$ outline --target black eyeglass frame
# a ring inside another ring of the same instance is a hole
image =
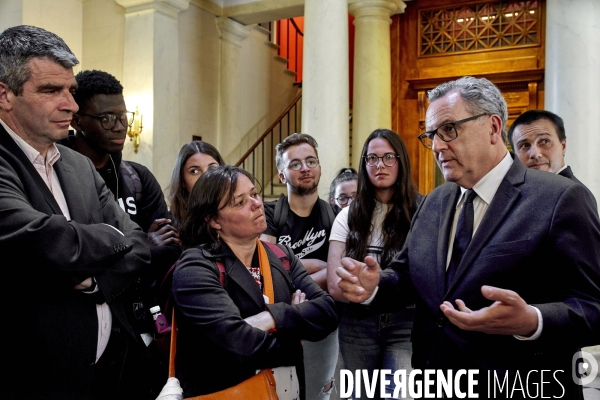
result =
[[[432,149],[433,139],[436,134],[442,141],[446,142],[450,142],[458,138],[458,132],[456,126],[479,118],[483,116],[492,115],[489,113],[483,113],[453,122],[443,124],[439,126],[435,130],[424,132],[417,137],[425,148]],[[454,131],[455,135],[453,138],[447,139],[440,133],[437,131],[441,128],[445,127],[450,126],[452,131]],[[425,142],[426,138],[430,140],[431,144],[427,145]]]
[[[291,170],[298,171],[302,169],[302,164],[305,164],[308,168],[313,169],[319,166],[319,159],[316,157],[310,156],[303,160],[301,160],[295,159],[289,162],[287,166],[285,167]],[[316,162],[315,166],[310,166],[307,162],[315,160]],[[299,164],[297,168],[293,168],[291,165],[296,162],[300,163]]]
[[[132,126],[134,122],[134,117],[135,113],[127,111],[119,115],[110,113],[104,114],[98,116],[89,114],[77,113],[75,114],[82,116],[87,116],[96,119],[100,121],[101,125],[104,129],[109,130],[113,129],[116,125],[118,120],[126,129]],[[104,118],[108,118],[109,125],[111,118],[113,121],[110,127],[107,127],[103,121]],[[126,116],[127,120],[127,124],[123,124],[122,117]]]
[[[364,156],[363,157],[365,160],[366,165],[372,167],[376,167],[378,164],[380,159],[385,166],[390,167],[395,166],[399,157],[399,156],[393,153],[386,153],[382,156],[380,157],[373,153],[371,153]],[[390,165],[385,162],[384,157],[390,156],[389,155],[393,156],[393,158],[394,162]],[[373,164],[369,164],[368,158],[370,158],[371,157],[376,157],[377,161]]]
[[[348,203],[351,198],[353,201],[356,196],[356,193],[352,194],[354,195],[348,196],[341,196],[335,199],[339,204],[344,205],[348,204]],[[341,199],[345,199],[345,201],[339,200]]]

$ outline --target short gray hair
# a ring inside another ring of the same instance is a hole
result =
[[[465,76],[455,80],[444,83],[427,92],[430,103],[454,91],[458,92],[463,100],[465,101],[467,110],[474,115],[484,113],[499,115],[503,123],[502,134],[502,138],[505,143],[508,143],[506,128],[508,120],[508,114],[506,102],[497,86],[485,78],[477,78],[469,76]]]
[[[71,68],[80,63],[63,40],[55,34],[38,27],[25,25],[21,25],[6,29],[0,35],[0,82],[4,82],[15,95],[22,95],[23,85],[30,79],[30,70],[27,63],[33,58],[46,58],[55,62],[65,68]]]

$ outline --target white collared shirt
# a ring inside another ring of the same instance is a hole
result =
[[[565,170],[568,166],[566,163],[560,170],[556,172],[556,174],[560,174],[561,171]]]
[[[477,195],[473,201],[474,217],[473,235],[474,235],[482,220],[495,194],[508,171],[512,167],[513,160],[508,151],[505,156],[498,165],[491,170],[472,187]],[[467,189],[460,187],[461,194],[456,205],[456,209],[450,233],[448,253],[447,257],[446,268],[448,267],[451,258],[455,234],[459,216],[464,202]]]
[[[501,183],[514,162],[508,151],[502,161],[474,185],[472,189],[478,194],[473,201],[474,217],[473,235],[474,235]],[[450,235],[446,269],[448,267],[452,253],[455,234],[459,215],[463,205],[467,189],[460,187],[461,194],[456,205],[456,209]],[[535,340],[540,336],[543,328],[543,319],[541,313],[538,308],[532,306],[536,312],[538,317],[538,325],[537,329],[533,335],[529,337],[514,335],[514,337],[520,340]]]
[[[514,162],[508,150],[505,156],[498,165],[491,170],[471,188],[478,194],[473,201],[474,213],[474,220],[473,233],[474,235],[481,222],[491,202],[501,183]],[[466,189],[461,187],[461,194],[456,205],[456,209],[450,234],[449,244],[446,269],[450,261],[458,218],[464,202]],[[517,335],[512,335],[519,340],[534,340],[540,337],[543,327],[543,319],[540,310],[536,307],[531,307],[536,311],[538,318],[538,325],[537,329],[533,335],[529,337]],[[360,304],[367,305],[371,303],[378,291],[378,285],[369,299]]]
[[[50,145],[45,160],[40,153],[8,127],[1,119],[0,122],[7,132],[20,148],[35,168],[50,190],[59,206],[64,216],[70,221],[70,215],[64,194],[60,186],[56,172],[52,165],[60,159],[60,152],[55,144]]]

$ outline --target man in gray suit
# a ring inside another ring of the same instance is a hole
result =
[[[593,204],[582,185],[555,175],[527,168],[507,151],[504,127],[508,118],[506,103],[497,87],[485,78],[465,77],[442,84],[428,93],[430,103],[426,116],[427,131],[418,137],[431,150],[447,182],[429,193],[415,215],[404,249],[384,272],[370,256],[360,261],[344,258],[337,272],[342,279],[339,285],[349,301],[368,304],[373,312],[386,312],[416,301],[416,313],[413,331],[413,368],[433,370],[435,375],[464,372],[459,389],[469,388],[481,398],[582,398],[582,390],[573,377],[572,363],[581,347],[596,344],[600,324],[600,223]],[[449,391],[434,379],[437,397],[462,397],[454,385]],[[477,371],[475,379],[467,378],[467,370]]]
[[[567,146],[567,141],[564,123],[561,117],[549,111],[543,110],[528,110],[521,114],[513,123],[508,131],[509,141],[517,156],[527,167],[550,172],[563,176],[576,182],[582,184],[574,175],[570,166],[566,165],[564,158]],[[588,189],[589,194],[596,204],[596,199]]]
[[[140,366],[149,354],[140,336],[131,326],[132,310],[127,307],[129,286],[149,263],[150,254],[146,236],[119,206],[88,158],[55,143],[66,137],[71,120],[78,108],[73,99],[76,83],[72,69],[78,61],[61,38],[42,29],[30,26],[17,26],[0,33],[0,253],[2,257],[2,274],[0,292],[5,328],[0,330],[1,357],[8,367],[0,380],[0,397],[14,399],[138,399],[151,398],[142,376],[130,368],[135,358]]]

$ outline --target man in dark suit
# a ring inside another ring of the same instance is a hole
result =
[[[538,398],[547,396],[568,399],[582,398],[581,387],[574,383],[571,364],[580,347],[596,344],[600,327],[600,224],[592,202],[582,185],[555,175],[526,168],[507,151],[504,129],[507,119],[506,103],[497,87],[484,78],[464,77],[439,86],[428,93],[430,102],[426,117],[427,132],[419,136],[424,146],[433,148],[433,154],[447,181],[428,195],[415,215],[404,249],[384,272],[372,258],[367,257],[364,263],[346,257],[337,271],[344,294],[351,302],[367,303],[373,311],[386,311],[416,301],[416,314],[413,331],[413,367],[454,372],[465,369],[478,370],[477,383],[473,388],[480,398]],[[455,390],[445,397],[459,396]]]
[[[17,26],[0,33],[0,250],[3,276],[0,282],[0,291],[5,327],[0,333],[1,357],[8,367],[0,380],[0,397],[10,399],[98,399],[145,398],[143,376],[129,368],[130,357],[145,358],[149,355],[141,338],[131,325],[132,310],[125,307],[128,290],[141,271],[149,266],[150,255],[146,235],[121,209],[88,158],[55,143],[66,137],[71,120],[78,108],[71,95],[77,88],[72,69],[78,62],[63,40],[50,32],[31,26]]]
[[[519,159],[529,168],[547,171],[563,176],[576,182],[582,184],[574,175],[570,166],[566,165],[564,159],[567,145],[567,141],[564,123],[561,117],[551,112],[544,110],[528,110],[519,116],[513,123],[508,131],[508,137],[511,145]],[[596,199],[588,189],[589,194],[596,204]]]

